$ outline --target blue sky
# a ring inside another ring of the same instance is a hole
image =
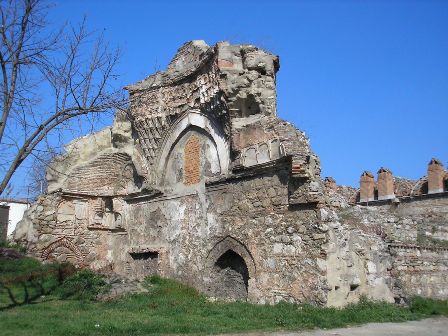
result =
[[[66,21],[77,23],[85,13],[90,28],[104,32],[107,39],[124,51],[120,69],[122,86],[140,80],[158,69],[163,69],[174,55],[178,47],[188,40],[203,39],[210,45],[222,40],[238,43],[252,43],[281,56],[277,83],[279,116],[293,123],[310,137],[312,149],[321,157],[322,176],[333,176],[339,184],[356,185],[363,170],[377,171],[381,166],[389,167],[395,175],[417,179],[426,174],[426,165],[433,156],[448,164],[448,136],[446,131],[448,122],[448,1],[170,1],[66,0],[57,2],[49,18],[56,24]]]

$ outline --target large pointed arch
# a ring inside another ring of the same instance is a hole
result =
[[[256,266],[253,258],[246,246],[236,239],[230,236],[226,236],[226,237],[218,241],[212,248],[209,252],[206,258],[206,268],[212,268],[220,257],[230,250],[236,253],[242,257],[246,264],[251,278],[255,277],[256,271]]]
[[[219,162],[221,174],[226,174],[229,169],[229,147],[224,135],[222,128],[205,115],[197,111],[190,111],[183,117],[178,120],[172,125],[165,138],[162,144],[157,167],[157,175],[159,183],[161,182],[161,178],[163,177],[167,162],[173,149],[179,138],[190,128],[199,128],[210,136],[216,146]]]
[[[244,244],[232,237],[227,236],[216,243],[211,249],[206,258],[205,280],[206,291],[209,295],[226,299],[246,301],[255,290],[256,267],[252,256]]]

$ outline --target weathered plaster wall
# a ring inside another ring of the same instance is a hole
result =
[[[327,251],[327,259],[321,262],[326,271],[329,290],[327,304],[331,306],[343,306],[348,303],[357,302],[362,295],[372,299],[394,302],[394,295],[392,291],[392,280],[390,272],[391,262],[387,244],[383,239],[382,235],[375,225],[365,224],[361,226],[357,222],[353,225],[341,213],[326,209],[321,209],[322,226],[326,227],[329,237]]]
[[[417,196],[413,198],[405,198],[399,203],[394,202],[374,204],[370,206],[363,206],[359,205],[347,208],[339,212],[339,216],[349,228],[359,230],[372,237],[376,235],[381,238],[380,243],[376,247],[383,245],[382,250],[389,255],[383,263],[391,274],[386,278],[392,291],[396,301],[414,295],[419,295],[438,298],[447,298],[447,279],[448,261],[447,257],[448,245],[448,197]],[[378,272],[378,264],[375,268]]]
[[[128,227],[130,249],[135,252],[152,251],[158,253],[160,274],[178,279],[191,284],[212,295],[220,295],[227,285],[215,280],[219,275],[215,268],[215,259],[209,257],[220,246],[220,242],[228,240],[234,241],[241,245],[244,261],[249,270],[248,293],[249,299],[254,302],[276,302],[283,300],[298,302],[308,302],[325,303],[325,275],[317,268],[315,256],[325,253],[320,247],[324,239],[317,226],[318,219],[316,210],[288,211],[288,172],[285,170],[257,176],[243,176],[229,183],[209,185],[184,191],[183,195],[162,196],[153,199],[137,198],[128,200],[127,223],[141,223]],[[122,253],[120,257],[115,259],[115,271],[124,272],[131,267],[132,260],[127,257],[127,253]],[[220,255],[216,255],[216,259],[228,250],[222,250]]]

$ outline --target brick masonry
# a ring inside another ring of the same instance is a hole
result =
[[[191,185],[199,183],[201,178],[200,174],[201,146],[200,140],[197,136],[193,135],[188,139],[185,145],[184,152],[184,173],[185,171],[184,180],[184,185]]]

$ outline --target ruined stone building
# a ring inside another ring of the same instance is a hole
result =
[[[257,303],[275,303],[281,301],[339,306],[358,300],[361,295],[394,303],[415,294],[448,299],[448,203],[445,170],[438,160],[432,160],[427,180],[413,181],[395,178],[388,169],[380,169],[377,183],[368,171],[361,176],[361,190],[337,186],[333,179],[321,180],[319,158],[312,152],[306,136],[291,124],[277,117],[276,96],[276,74],[279,69],[279,58],[252,45],[233,45],[223,42],[211,47],[201,41],[192,41],[182,46],[166,69],[128,87],[130,106],[127,113],[118,113],[112,126],[96,133],[76,140],[67,146],[65,154],[55,159],[48,171],[49,190],[33,205],[15,231],[15,239],[28,245],[30,254],[44,260],[67,260],[81,267],[137,278],[155,274],[184,282],[213,297],[246,300]],[[411,190],[416,183],[416,193]]]

